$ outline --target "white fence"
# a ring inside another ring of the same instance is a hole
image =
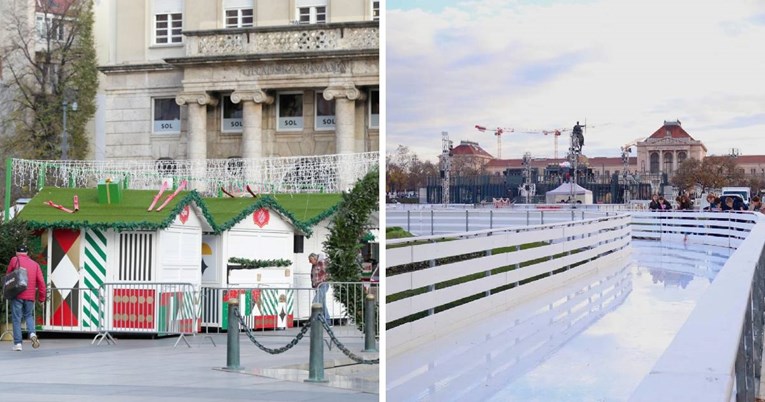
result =
[[[630,218],[626,215],[615,216],[515,229],[484,230],[448,236],[429,236],[388,241],[386,273],[387,295],[387,349],[390,355],[399,353],[505,309],[512,305],[565,285],[574,279],[599,269],[612,266],[627,258],[630,251]],[[459,261],[445,262],[444,257],[464,256]],[[455,306],[451,303],[464,299],[471,300]]]
[[[735,250],[667,349],[630,399],[636,401],[753,401],[760,381],[765,319],[765,217],[757,213],[687,212],[632,212],[628,215],[586,219],[575,222],[550,224],[513,229],[496,229],[388,241],[387,258],[387,349],[392,356],[527,300],[552,293],[592,271],[615,265],[629,254],[631,237],[668,242],[685,242],[727,247]],[[441,218],[461,221],[426,225],[426,230],[439,231],[450,227],[460,232],[488,219],[481,212],[409,210],[409,227],[417,231],[412,225],[412,213],[423,214],[437,223]],[[401,219],[407,215],[404,209],[388,226],[406,226]],[[462,256],[460,261],[445,262],[444,257]],[[487,221],[498,227],[495,211]],[[520,246],[535,243],[536,247],[524,249]]]
[[[398,226],[417,236],[447,234],[497,228],[522,227],[533,225],[568,222],[611,216],[618,212],[602,211],[594,208],[588,209],[550,208],[526,209],[498,209],[479,208],[475,209],[386,209],[386,227]]]
[[[693,311],[649,374],[641,383],[632,397],[633,401],[754,401],[759,384],[763,343],[762,337],[765,290],[765,221],[761,214],[743,213],[695,213],[670,212],[666,213],[634,213],[633,233],[637,236],[652,238],[663,241],[685,241],[694,242],[712,245],[727,245],[736,250],[727,261],[708,290],[703,294]]]

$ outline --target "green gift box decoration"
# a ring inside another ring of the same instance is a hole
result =
[[[98,200],[99,204],[117,204],[121,202],[122,198],[122,189],[118,181],[111,181],[110,179],[106,179],[99,182],[97,186],[98,192]]]

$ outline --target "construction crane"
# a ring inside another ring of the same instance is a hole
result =
[[[628,169],[629,163],[629,157],[631,152],[631,148],[644,140],[644,138],[640,137],[642,138],[637,138],[627,143],[621,147],[621,153],[623,164],[623,176],[626,177]]]
[[[483,132],[489,131],[494,133],[497,138],[497,159],[501,159],[501,138],[502,134],[507,133],[514,132],[528,134],[536,134],[553,135],[554,141],[554,158],[558,160],[558,138],[562,133],[571,130],[569,129],[536,130],[532,129],[524,130],[516,130],[513,128],[505,128],[499,127],[495,129],[489,129],[485,126],[475,125],[475,127],[478,131]]]
[[[508,132],[514,132],[514,128],[502,128],[498,127],[498,128],[492,130],[485,127],[486,126],[475,125],[475,128],[481,132],[489,131],[494,133],[497,138],[497,159],[501,159],[501,137],[503,133]]]

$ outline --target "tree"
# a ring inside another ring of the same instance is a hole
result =
[[[699,185],[704,193],[709,189],[717,189],[727,186],[751,186],[744,174],[736,163],[735,158],[728,156],[707,156],[702,162],[691,158],[683,162],[670,180],[671,183],[681,189],[689,189]]]
[[[682,162],[670,180],[670,183],[680,189],[694,189],[697,185],[702,186],[702,191],[706,190],[703,185],[701,165],[702,167],[702,162],[696,159],[690,158]]]
[[[60,144],[63,127],[63,102],[78,103],[78,112],[68,113],[67,132],[71,135],[69,156],[78,160],[89,154],[88,143],[85,131],[87,123],[95,113],[95,95],[98,87],[97,64],[93,35],[93,9],[92,0],[55,0],[35,1],[16,1],[5,17],[4,26],[8,34],[9,43],[2,53],[8,76],[7,82],[2,90],[13,95],[4,126],[10,128],[11,135],[3,139],[3,148],[16,156],[33,159],[58,159],[61,154]],[[28,12],[36,4],[35,13]]]
[[[379,209],[379,173],[378,169],[373,169],[357,182],[353,189],[349,192],[344,192],[337,212],[332,219],[327,239],[323,243],[325,252],[329,260],[327,269],[332,282],[359,282],[361,277],[361,267],[358,258],[362,245],[361,240],[370,228],[370,215]],[[353,290],[343,286],[335,286],[333,290],[334,297],[338,302],[343,303],[350,317],[354,317],[355,321],[360,324],[364,321],[362,315],[364,300],[348,296]],[[351,301],[355,303],[345,304]]]
[[[387,191],[415,191],[419,188],[424,187],[427,183],[427,177],[439,176],[439,167],[429,161],[422,161],[417,154],[410,151],[408,147],[399,145],[394,153],[386,155],[386,187]]]

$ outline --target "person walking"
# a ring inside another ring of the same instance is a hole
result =
[[[326,295],[329,285],[326,281],[328,280],[327,265],[326,267],[328,261],[323,253],[311,253],[308,258],[310,263],[312,264],[311,273],[311,279],[312,287],[317,290],[313,302],[322,304],[323,314],[328,325],[332,325],[331,317],[328,312],[326,301]]]
[[[21,323],[23,317],[33,348],[39,348],[40,342],[35,331],[34,312],[35,302],[36,298],[41,303],[45,302],[47,293],[45,282],[39,265],[28,256],[28,249],[26,245],[19,245],[16,250],[16,256],[11,258],[7,268],[8,275],[16,269],[24,269],[27,271],[28,283],[27,288],[14,298],[10,299],[11,311],[13,327],[13,345],[12,349],[15,351],[22,351],[22,336]]]

